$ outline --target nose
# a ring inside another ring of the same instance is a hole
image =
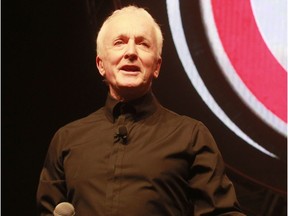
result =
[[[130,40],[127,44],[127,46],[125,54],[125,58],[131,60],[129,61],[137,59],[138,56],[137,51],[136,45],[134,41]]]

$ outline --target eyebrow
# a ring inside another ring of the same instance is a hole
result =
[[[123,38],[131,38],[127,35],[129,34],[119,34],[121,35],[117,35],[113,40],[115,40]],[[135,36],[135,40],[139,40],[137,41],[141,40],[139,41],[145,40],[146,41],[150,41],[148,38],[140,35],[139,36]]]

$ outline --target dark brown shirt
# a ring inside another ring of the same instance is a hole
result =
[[[52,215],[53,210],[58,203],[65,201],[71,202],[74,206],[77,216],[172,216],[205,215],[242,215],[239,210],[233,186],[225,174],[223,161],[214,140],[206,127],[200,122],[188,117],[179,115],[162,107],[151,93],[128,104],[118,102],[108,96],[105,106],[89,116],[69,124],[60,129],[55,135],[51,143],[41,175],[37,195],[38,207],[42,215]]]

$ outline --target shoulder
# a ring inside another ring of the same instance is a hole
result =
[[[57,146],[56,148],[62,149],[63,148],[67,148],[72,146],[80,142],[85,142],[83,141],[88,140],[92,137],[95,137],[95,132],[97,133],[99,125],[107,124],[108,122],[106,117],[105,114],[104,108],[103,107],[85,117],[84,117],[71,122],[59,128],[53,136],[51,143],[51,146]]]
[[[168,119],[168,121],[180,123],[186,125],[186,126],[189,125],[193,127],[205,126],[204,125],[201,121],[200,121],[192,117],[184,115],[179,114],[171,110],[164,107],[162,107],[162,112],[166,119]]]
[[[174,127],[181,128],[183,131],[188,132],[188,131],[194,135],[199,133],[209,135],[207,136],[211,136],[211,134],[209,130],[203,122],[199,120],[192,117],[186,115],[182,115],[175,112],[171,110],[164,107],[162,107],[162,111],[161,111],[163,116],[161,120],[164,123],[169,125],[173,125]]]
[[[105,115],[105,112],[103,107],[101,107],[101,108],[94,112],[84,117],[73,121],[59,128],[56,133],[58,134],[78,132],[87,130],[87,129],[95,127],[95,125],[98,125],[103,122],[107,121],[107,119]]]

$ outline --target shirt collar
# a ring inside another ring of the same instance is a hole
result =
[[[109,120],[113,122],[117,119],[120,114],[123,114],[123,112],[131,114],[136,121],[144,118],[152,114],[156,111],[158,106],[160,105],[152,92],[148,92],[148,93],[141,97],[137,99],[127,102],[120,102],[115,99],[109,94],[108,95],[106,100],[105,107],[106,115]]]

